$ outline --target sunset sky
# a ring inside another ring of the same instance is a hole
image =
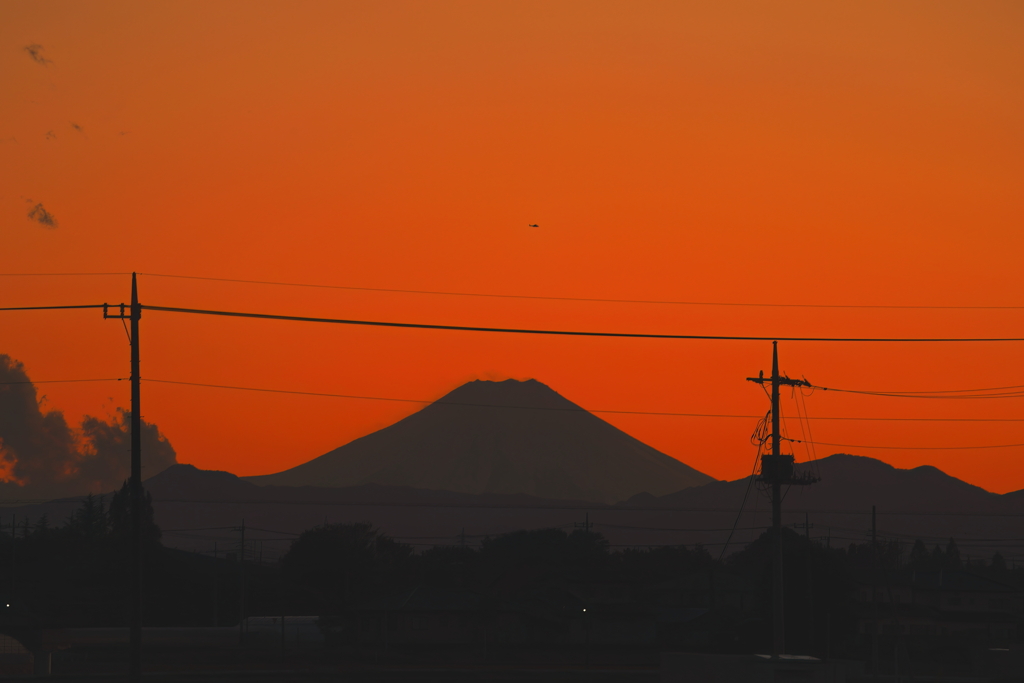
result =
[[[537,296],[725,303],[1024,307],[1024,4],[1017,2],[684,3],[680,2],[18,2],[4,0],[0,16],[0,273],[154,273],[372,288]],[[141,320],[142,377],[274,389],[433,400],[470,379],[536,378],[587,409],[755,415],[767,410],[765,395],[743,378],[770,370],[771,342],[587,339],[352,327],[198,317],[152,311]],[[637,332],[779,336],[1024,336],[1024,308],[983,310],[760,307],[503,299],[211,282],[140,275],[143,304],[429,323]],[[263,393],[144,383],[142,415],[171,439],[180,461],[245,475],[274,472],[296,465],[416,411],[415,404]],[[813,421],[816,441],[902,449],[816,447],[817,457],[844,452],[877,457],[902,468],[928,464],[995,492],[1024,489],[1024,448],[925,449],[1024,443],[1024,398],[944,401],[817,393],[805,398],[811,417],[1020,418],[1020,422]],[[1024,385],[1024,343],[882,344],[781,342],[782,370],[826,387],[912,391]],[[128,377],[129,348],[121,324],[89,311],[0,312],[0,351],[22,361],[34,380]],[[746,476],[754,460],[751,418],[602,415],[637,438],[719,479]],[[129,275],[0,277],[0,306],[118,303],[129,299]],[[129,405],[128,382],[38,385],[47,405],[75,421]],[[796,414],[786,391],[783,414]]]

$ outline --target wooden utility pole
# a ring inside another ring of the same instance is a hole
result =
[[[771,453],[761,457],[761,472],[757,480],[767,485],[770,490],[772,509],[772,525],[774,538],[773,561],[773,638],[772,657],[776,659],[785,652],[784,615],[783,553],[782,542],[782,485],[809,485],[819,480],[807,473],[799,474],[795,471],[793,455],[781,453],[781,440],[780,386],[804,387],[812,385],[804,379],[795,380],[779,375],[777,342],[773,342],[772,376],[766,379],[761,372],[758,378],[746,378],[750,381],[762,385],[771,383]]]
[[[130,495],[132,519],[132,600],[130,632],[130,680],[134,683],[141,681],[142,579],[142,503],[141,456],[140,367],[139,326],[141,315],[141,308],[138,297],[137,276],[133,271],[130,317],[131,367],[131,456]]]
[[[137,274],[132,272],[131,302],[127,312],[122,302],[119,314],[110,314],[108,304],[103,304],[103,318],[129,319],[131,406],[130,418],[131,444],[129,490],[129,501],[131,517],[130,593],[129,664],[129,680],[133,683],[139,683],[141,679],[142,592],[142,490],[141,467],[141,418],[140,397],[141,393],[139,329],[142,308],[138,297]]]

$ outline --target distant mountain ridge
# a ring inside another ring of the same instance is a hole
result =
[[[143,485],[153,497],[156,520],[164,531],[163,543],[172,547],[211,553],[217,540],[226,548],[237,542],[237,526],[258,529],[269,558],[285,552],[293,535],[326,522],[370,522],[389,535],[418,548],[461,543],[477,544],[481,538],[522,529],[571,527],[585,518],[614,545],[690,545],[701,543],[718,553],[735,523],[729,552],[739,549],[762,533],[771,520],[767,500],[752,487],[741,515],[737,516],[747,488],[747,480],[717,481],[662,496],[639,494],[616,504],[548,499],[519,494],[475,494],[371,484],[339,488],[304,486],[258,486],[228,472],[206,471],[180,463],[146,480]],[[822,478],[820,484],[791,490],[784,506],[784,523],[802,529],[806,520],[813,539],[841,546],[869,539],[872,505],[876,505],[879,537],[901,539],[907,552],[914,538],[922,538],[930,547],[955,537],[964,556],[989,557],[997,550],[1006,556],[1024,534],[1024,497],[1017,492],[1000,495],[963,482],[930,466],[902,470],[868,457],[835,454],[814,463]],[[80,497],[9,509],[6,513],[36,521],[45,513],[52,524],[62,524],[81,503]]]
[[[538,381],[507,380],[500,382],[478,380],[462,385],[434,403],[388,427],[358,439],[306,463],[279,473],[245,478],[259,485],[294,486],[308,485],[342,487],[371,483],[477,494],[524,494],[546,498],[588,500],[612,504],[644,491],[658,496],[710,482],[714,479],[649,446],[595,416]]]
[[[948,509],[952,512],[971,513],[999,512],[1018,501],[1024,505],[1024,496],[1020,492],[996,494],[947,474],[932,466],[921,466],[910,469],[901,469],[870,457],[838,453],[811,463],[802,463],[798,467],[815,471],[821,478],[820,482],[810,486],[792,487],[786,497],[785,507],[828,511],[867,510],[874,504],[882,514],[896,512],[938,512]],[[644,506],[668,507],[734,504],[738,507],[746,488],[747,478],[729,482],[723,481],[654,498],[644,497],[639,499]]]

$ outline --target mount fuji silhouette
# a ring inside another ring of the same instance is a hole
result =
[[[711,477],[647,445],[593,415],[536,380],[498,382],[478,380],[464,384],[432,404],[390,426],[353,441],[302,465],[274,474],[246,477],[258,485],[290,486],[347,487],[370,483],[477,494],[523,494],[545,498],[615,503],[643,492],[660,496],[714,481]]]

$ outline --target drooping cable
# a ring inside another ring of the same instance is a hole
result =
[[[771,413],[769,412],[759,420],[751,437],[751,442],[756,444],[756,453],[751,473],[748,478],[743,497],[728,536],[722,547],[718,560],[721,562],[737,528],[745,506],[756,475],[758,464],[761,458],[761,451],[767,438],[768,422]]]
[[[648,333],[582,331],[493,327],[347,319],[217,310],[162,306],[143,304],[140,308],[153,311],[212,316],[358,326],[513,334],[556,336],[659,339],[739,341],[791,341],[869,343],[942,343],[1019,342],[1024,341],[1024,337],[936,337],[930,338],[894,337],[890,338],[876,337],[798,337],[774,336],[695,335]]]

